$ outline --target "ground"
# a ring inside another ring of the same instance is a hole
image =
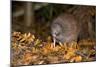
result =
[[[28,65],[32,65],[47,64],[65,63],[81,62],[94,61],[96,60],[96,43],[95,39],[83,39],[78,42],[64,43],[65,44],[60,43],[56,44],[55,48],[53,45],[54,43],[52,41],[52,37],[50,36],[47,37],[47,41],[44,41],[36,37],[35,36],[34,34],[30,33],[13,32],[12,31],[11,47],[11,65],[14,66]]]

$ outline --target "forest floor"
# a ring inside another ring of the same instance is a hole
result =
[[[12,36],[11,43],[11,65],[14,66],[29,65],[33,65],[48,64],[64,63],[84,62],[95,61],[96,59],[96,41],[97,40],[93,39],[92,40],[88,38],[88,39],[79,40],[79,42],[66,43],[62,44],[63,43],[56,44],[55,48],[53,45],[54,43],[53,44],[52,39],[49,35],[47,38],[47,41],[45,42],[41,40],[40,39],[35,37],[36,36],[30,33],[29,33],[13,32],[11,38]]]

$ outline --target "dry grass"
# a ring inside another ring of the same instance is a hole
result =
[[[47,42],[43,42],[43,41],[35,37],[36,36],[30,33],[26,33],[22,34],[21,32],[14,32],[12,33],[11,48],[11,65],[13,66],[28,65],[46,64],[62,63],[67,63],[78,62],[91,61],[95,61],[96,59],[95,54],[96,56],[96,41],[94,40],[87,39],[81,40],[77,43],[78,42],[73,42],[68,44],[66,43],[63,44],[59,43],[61,44],[56,44],[55,48],[54,46],[53,48],[53,41],[52,43],[50,35],[47,39],[48,39]]]

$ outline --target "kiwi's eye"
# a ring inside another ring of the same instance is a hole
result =
[[[56,36],[59,36],[60,34],[61,33],[56,33]]]

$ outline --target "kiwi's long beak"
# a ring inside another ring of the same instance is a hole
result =
[[[54,36],[53,40],[54,44],[53,43],[53,47],[55,47],[56,40]]]

